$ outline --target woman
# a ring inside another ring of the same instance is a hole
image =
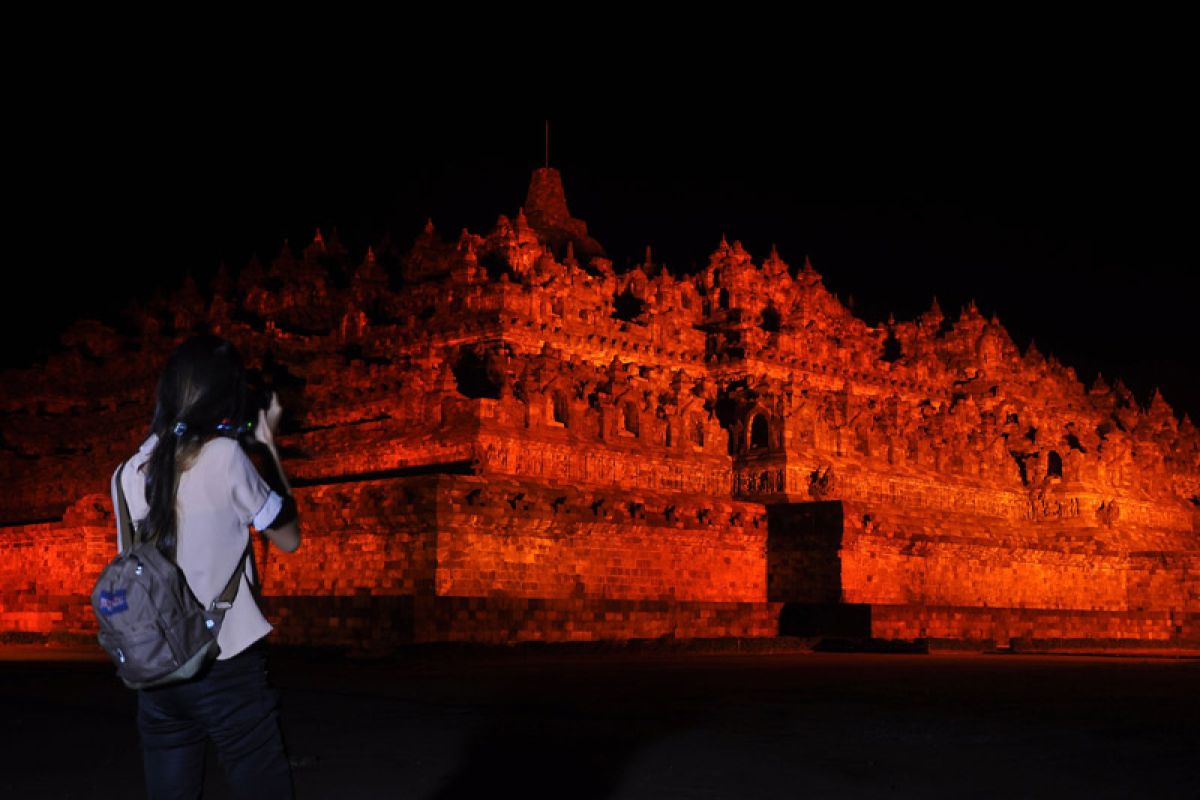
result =
[[[188,339],[173,352],[158,384],[156,408],[149,437],[119,474],[139,541],[154,538],[159,549],[180,566],[196,599],[207,608],[242,563],[251,525],[284,552],[295,552],[300,540],[295,505],[272,438],[282,410],[273,395],[268,410],[259,410],[250,437],[237,428],[245,413],[246,389],[242,360],[231,343],[209,334]],[[277,693],[267,684],[264,636],[272,629],[258,607],[251,585],[257,581],[250,558],[246,560],[237,594],[218,632],[219,658],[193,680],[138,692],[138,724],[143,746],[145,776],[150,798],[199,798],[202,788],[206,739],[212,739],[235,794],[257,800],[292,796],[291,776],[279,726]],[[266,480],[253,465],[236,436],[241,435],[266,453]]]

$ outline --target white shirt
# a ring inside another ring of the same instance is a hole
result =
[[[249,541],[248,524],[261,531],[273,523],[282,507],[283,499],[268,486],[236,440],[217,436],[203,444],[190,467],[180,475],[177,496],[177,537],[176,560],[196,598],[206,609],[224,589]],[[237,594],[225,616],[218,638],[220,660],[230,659],[273,629],[259,609],[250,586],[255,580],[251,559],[247,559]],[[131,518],[136,523],[147,516],[149,508],[145,498],[145,475],[140,469],[152,452],[158,438],[153,433],[126,465],[121,479]]]

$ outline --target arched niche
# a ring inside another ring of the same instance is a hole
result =
[[[551,391],[550,400],[552,419],[555,423],[565,426],[568,424],[569,410],[567,395],[562,389],[555,389]]]
[[[748,434],[748,445],[750,450],[759,450],[766,449],[770,446],[769,427],[766,415],[762,413],[756,413],[751,416]]]
[[[633,401],[628,400],[623,402],[620,407],[620,416],[621,430],[629,434],[637,436],[639,431],[639,423],[636,405]]]
[[[1063,478],[1063,460],[1060,454],[1056,451],[1051,450],[1048,454],[1047,459],[1047,475],[1052,477]]]

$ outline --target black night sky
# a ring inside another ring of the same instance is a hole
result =
[[[1195,170],[1183,110],[1152,96],[1048,88],[1033,99],[1006,94],[968,101],[957,95],[845,97],[819,106],[797,97],[754,106],[715,102],[684,112],[555,106],[510,115],[427,107],[402,99],[353,111],[318,103],[268,111],[256,105],[184,98],[147,107],[138,99],[97,110],[82,129],[62,130],[81,115],[30,127],[31,147],[22,167],[23,229],[8,265],[10,287],[27,287],[5,293],[5,365],[28,364],[43,356],[69,321],[80,316],[111,318],[116,310],[160,287],[175,288],[189,270],[204,287],[222,259],[236,272],[254,253],[269,261],[287,238],[298,251],[319,226],[327,236],[335,226],[356,259],[385,232],[406,247],[429,216],[447,238],[464,227],[485,234],[499,213],[513,214],[522,202],[530,171],[542,163],[544,116],[551,116],[550,165],[561,168],[570,206],[621,267],[641,260],[646,245],[676,273],[704,264],[724,233],[761,260],[774,242],[785,260],[798,265],[808,254],[830,288],[869,321],[914,317],[936,296],[949,317],[973,297],[984,314],[996,313],[1023,349],[1031,338],[1091,381],[1097,370],[1126,381],[1144,404],[1157,385],[1177,412],[1200,416],[1200,381],[1195,377]]]

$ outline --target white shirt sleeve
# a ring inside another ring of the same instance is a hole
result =
[[[243,524],[252,524],[258,530],[262,530],[270,526],[275,520],[283,506],[283,499],[279,494],[270,489],[242,448],[236,444],[231,449],[232,453],[229,471],[233,504]]]

